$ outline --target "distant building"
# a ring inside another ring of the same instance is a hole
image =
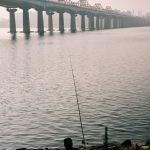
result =
[[[112,10],[111,6],[106,6],[106,8],[104,9],[111,10]]]
[[[131,16],[132,14],[132,12],[130,11],[123,11],[122,13],[126,15],[127,15]]]
[[[138,16],[143,16],[142,11],[138,11]]]
[[[103,9],[102,5],[100,4],[102,3],[95,3],[94,7],[99,9]]]
[[[149,12],[144,15],[148,18],[150,18],[150,12]]]
[[[65,2],[65,0],[58,0],[58,2]]]
[[[120,13],[121,11],[117,9],[116,9],[113,11]]]
[[[126,14],[128,15],[132,15],[132,12],[131,11],[127,11]]]
[[[81,4],[78,2],[71,2],[71,4],[79,6]]]
[[[87,0],[79,0],[80,6],[85,6],[83,7],[87,6]]]

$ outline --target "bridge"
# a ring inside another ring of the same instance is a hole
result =
[[[88,22],[88,28],[90,31],[95,30],[95,23],[96,23],[96,30],[105,29],[119,28],[136,27],[148,26],[149,22],[144,18],[125,14],[112,10],[104,9],[100,9],[90,6],[78,5],[78,4],[62,2],[56,2],[49,0],[0,0],[0,6],[5,7],[9,13],[10,19],[10,30],[11,34],[16,32],[16,28],[15,13],[17,10],[19,8],[23,10],[23,32],[26,33],[30,33],[30,24],[29,13],[29,9],[34,8],[37,12],[37,31],[40,33],[44,33],[44,25],[43,12],[45,11],[48,16],[48,28],[50,32],[53,32],[53,14],[55,13],[59,13],[59,30],[62,34],[64,31],[64,13],[69,13],[70,15],[70,28],[71,32],[75,32],[77,31],[76,26],[76,16],[79,15],[81,16],[81,30],[84,31],[86,30],[85,25],[86,24],[85,20],[85,16],[87,16],[89,21]],[[95,18],[96,18],[96,22],[95,22]]]

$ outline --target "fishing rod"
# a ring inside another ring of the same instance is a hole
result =
[[[71,56],[69,57],[70,59],[70,63],[72,75],[74,86],[76,99],[77,101],[78,110],[79,114],[80,122],[82,133],[82,137],[83,139],[82,144],[84,144],[84,146],[85,150],[86,150],[86,145],[84,133],[83,127],[81,114],[79,102],[77,90],[75,78],[73,67],[72,63]]]

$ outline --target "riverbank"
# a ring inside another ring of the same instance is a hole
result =
[[[90,146],[86,148],[88,150],[150,150],[150,140],[142,141],[139,142],[138,140],[138,142],[129,140],[124,141],[123,143],[119,144],[111,143],[108,143],[107,147],[106,145],[100,145]],[[25,148],[22,148],[18,149],[15,150],[64,150],[64,148],[43,148],[31,149]],[[80,145],[79,150],[84,150],[86,149],[85,148],[81,146]]]

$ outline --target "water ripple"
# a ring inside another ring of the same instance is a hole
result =
[[[122,141],[129,138],[139,140],[148,138],[150,131],[150,111],[149,107],[150,103],[149,99],[150,95],[150,72],[149,63],[150,65],[149,36],[150,32],[149,28],[142,28],[138,29],[132,29],[114,30],[99,32],[88,32],[84,34],[79,33],[75,36],[72,34],[50,36],[46,35],[40,39],[33,33],[29,40],[25,40],[21,34],[17,34],[18,37],[16,41],[11,41],[7,36],[2,40],[0,52],[0,133],[0,143],[2,148],[14,149],[22,147],[38,148],[41,147],[56,147],[63,146],[63,139],[69,136],[73,138],[75,146],[81,145],[82,138],[77,105],[69,60],[68,56],[71,55],[79,99],[80,106],[86,140],[89,145],[103,142],[104,134],[104,127],[100,126],[102,124],[108,126],[109,130],[109,141]]]

